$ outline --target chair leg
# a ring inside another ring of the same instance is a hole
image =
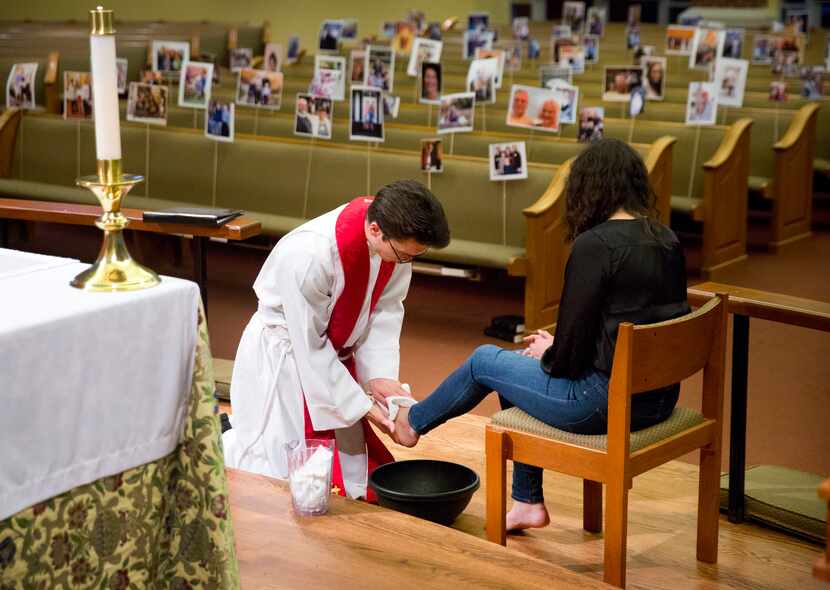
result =
[[[721,461],[720,452],[702,448],[700,459],[698,517],[697,540],[697,559],[704,562],[711,563],[717,563],[719,522],[720,490],[720,469]]]
[[[488,540],[506,546],[506,470],[505,435],[502,431],[492,430],[488,427],[485,433],[486,473],[486,531]]]
[[[624,481],[619,480],[607,482],[606,501],[604,552],[604,582],[619,587],[625,587],[626,577],[627,514],[628,504],[628,486]]]
[[[602,530],[602,504],[603,500],[602,495],[602,483],[593,480],[583,479],[583,527],[586,531],[599,534]]]

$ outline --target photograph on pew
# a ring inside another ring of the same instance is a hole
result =
[[[570,68],[565,67],[561,67],[555,64],[544,64],[539,66],[540,80],[540,86],[543,88],[552,88],[557,80],[561,80],[569,84],[572,84],[572,72]]]
[[[263,66],[266,71],[278,72],[282,70],[283,54],[283,48],[281,44],[273,43],[266,44],[263,59]]]
[[[168,110],[168,96],[169,86],[162,84],[150,84],[131,82],[129,86],[129,92],[127,110],[127,121],[149,124],[166,126]]]
[[[805,39],[804,35],[788,33],[772,35],[772,45],[771,53],[774,63],[776,54],[782,52],[786,52],[790,54],[795,54],[795,64],[800,65],[804,62]]]
[[[249,68],[240,70],[237,82],[236,103],[241,106],[249,106],[273,110],[280,110],[283,87],[283,72],[271,72]]]
[[[397,119],[400,106],[400,97],[391,95],[384,93],[383,100],[384,116],[385,120],[392,119]]]
[[[442,139],[438,138],[421,139],[421,159],[420,170],[429,173],[442,173],[444,169],[443,164],[443,146]]]
[[[639,26],[641,20],[642,6],[639,4],[632,4],[628,6],[627,26],[630,27]]]
[[[773,56],[775,52],[775,43],[773,35],[754,35],[751,62],[753,64],[772,64]]]
[[[325,96],[334,100],[345,100],[345,85],[346,63],[345,57],[324,55],[317,54],[315,58],[313,75],[311,93],[317,96]],[[319,89],[314,87],[319,85]]]
[[[365,80],[364,85],[379,89],[385,92],[392,92],[394,83],[395,63],[395,52],[390,48],[385,46],[369,45],[366,50],[364,69]]]
[[[551,32],[551,38],[554,39],[572,38],[573,34],[570,25],[566,24],[558,24],[553,26]]]
[[[666,55],[691,55],[692,45],[695,33],[694,27],[676,25],[667,27],[666,34],[666,47],[665,51]]]
[[[213,70],[213,63],[193,62],[188,61],[184,65],[180,73],[178,104],[181,107],[201,109],[206,109],[211,97]]]
[[[407,12],[406,20],[413,25],[415,34],[418,35],[425,31],[427,26],[425,13],[421,10],[409,9]]]
[[[664,100],[664,95],[666,83],[667,57],[647,56],[642,58],[642,66],[645,73],[645,81],[644,86],[646,99],[651,100],[660,101]]]
[[[527,167],[526,144],[523,142],[513,142],[494,144],[489,144],[489,159],[490,181],[505,181],[527,179],[528,175]]]
[[[419,37],[414,40],[412,49],[407,67],[407,75],[413,77],[418,76],[422,62],[440,63],[443,43],[440,41]]]
[[[584,107],[579,112],[579,125],[577,137],[578,142],[583,143],[590,143],[601,140],[604,135],[604,108],[600,107]]]
[[[809,11],[801,9],[786,9],[785,12],[784,22],[785,26],[790,27],[793,33],[799,34],[809,35]]]
[[[474,13],[470,13],[467,20],[468,24],[467,29],[469,31],[486,31],[489,27],[489,21],[490,17],[489,13],[483,12],[478,12]]]
[[[358,32],[358,23],[357,19],[353,18],[347,18],[343,20],[343,27],[341,33],[341,40],[347,39],[351,40],[357,38]]]
[[[125,58],[116,58],[117,80],[117,91],[120,96],[126,95],[127,90],[128,60]]]
[[[487,49],[492,49],[494,41],[494,32],[485,30],[480,31],[476,30],[468,30],[463,33],[462,56],[464,60],[474,59],[476,49],[480,48]]]
[[[498,60],[495,58],[488,58],[484,59],[474,59],[470,64],[468,71],[466,83],[466,90],[475,94],[476,103],[486,103],[495,104],[496,100],[496,91],[495,80],[498,73]]]
[[[442,96],[438,113],[437,134],[463,132],[468,132],[473,131],[474,126],[475,106],[475,95],[471,92],[457,93]]]
[[[559,63],[560,67],[567,67],[571,69],[574,74],[583,74],[585,70],[585,52],[583,46],[573,45],[568,45],[560,48],[559,54],[560,58]]]
[[[584,53],[584,62],[591,64],[598,63],[599,59],[599,41],[600,37],[596,35],[584,35],[582,38],[582,45]]]
[[[536,60],[540,58],[541,54],[541,46],[540,42],[536,39],[529,39],[527,45],[527,56],[529,60]]]
[[[701,28],[696,29],[692,44],[692,50],[690,55],[689,68],[694,69],[709,69],[722,54],[725,41],[725,31],[721,29]]]
[[[333,101],[329,98],[315,96],[305,93],[297,93],[295,104],[295,113],[294,134],[299,136],[331,139],[332,135],[333,107]]]
[[[644,58],[653,56],[655,53],[655,47],[651,45],[641,45],[634,49],[633,56],[633,65],[638,66],[643,65],[643,60]]]
[[[640,46],[641,42],[640,28],[639,25],[630,25],[625,29],[626,41],[626,48],[629,50],[633,50]]]
[[[300,49],[300,40],[299,36],[290,36],[288,39],[286,55],[285,60],[286,64],[292,64],[296,63],[299,59]]]
[[[602,100],[612,102],[630,102],[631,89],[642,86],[643,82],[644,72],[643,67],[627,66],[607,66],[604,71],[604,91],[602,95]]]
[[[786,81],[780,80],[770,81],[768,99],[772,102],[784,102],[788,100],[788,86]]]
[[[190,46],[188,42],[170,41],[154,41],[152,42],[151,49],[153,58],[152,63],[152,71],[162,73],[163,76],[174,79],[178,77],[184,63],[190,59]]]
[[[726,29],[725,38],[722,56],[725,58],[738,59],[742,58],[743,42],[745,33],[744,29]]]
[[[556,64],[559,64],[561,59],[561,54],[562,48],[576,45],[576,41],[572,37],[568,36],[567,37],[551,38],[550,53],[550,61]]]
[[[351,49],[349,57],[350,62],[349,69],[349,77],[350,85],[355,84],[362,85],[365,79],[365,58],[366,52],[362,49]]]
[[[397,54],[405,55],[410,53],[416,34],[415,24],[407,21],[401,21],[396,23],[395,28],[395,33],[392,39],[392,50]]]
[[[575,124],[578,107],[579,91],[578,87],[572,85],[560,80],[556,80],[550,88],[554,98],[559,104],[559,124]]]
[[[562,6],[562,23],[569,25],[573,32],[581,35],[584,31],[586,6],[584,1],[565,1]]]
[[[506,124],[510,126],[558,133],[560,120],[560,105],[557,99],[557,93],[553,90],[520,85],[512,85],[509,107],[506,117]]]
[[[90,72],[82,72],[64,71],[64,84],[63,119],[75,119],[79,120],[88,119],[92,119],[92,100],[91,77]]]
[[[716,121],[717,109],[718,103],[717,102],[718,94],[715,82],[690,82],[687,103],[685,123],[688,125],[714,125]]]
[[[232,72],[237,73],[244,69],[248,69],[252,67],[253,61],[253,50],[250,48],[233,48],[229,50],[229,66]]]
[[[392,21],[386,21],[381,24],[381,31],[380,33],[381,37],[386,38],[391,40],[395,36],[396,28],[396,23]]]
[[[350,107],[350,140],[377,142],[384,142],[383,91],[377,88],[366,86],[353,86],[351,90]]]
[[[503,49],[487,49],[477,48],[475,54],[475,59],[483,59],[494,58],[498,60],[498,64],[497,73],[495,79],[495,88],[498,89],[502,86],[506,55],[506,51]]]
[[[343,30],[345,24],[343,20],[324,20],[321,26],[319,33],[318,48],[322,51],[338,51]]]
[[[522,50],[523,46],[521,42],[511,40],[509,41],[503,41],[499,43],[498,48],[505,50],[505,58],[504,71],[513,72],[520,72],[522,65]]]
[[[801,96],[812,100],[821,99],[824,93],[823,80],[825,72],[825,68],[820,66],[803,66],[800,71],[800,75],[802,81]]]
[[[528,17],[515,17],[512,22],[512,28],[513,38],[521,41],[527,40],[529,36],[529,21]]]
[[[645,109],[646,97],[646,92],[644,87],[640,86],[631,90],[629,105],[629,116],[633,119],[642,113]]]
[[[742,107],[743,103],[745,86],[748,74],[749,61],[740,59],[722,58],[717,60],[715,71],[715,81],[718,92],[718,104],[722,106]]]
[[[587,11],[587,34],[602,37],[604,36],[604,27],[606,19],[606,12],[604,8],[596,7],[591,6]]]
[[[151,70],[144,70],[142,73],[140,82],[144,84],[157,85],[167,85],[168,81],[164,77],[163,72],[155,72]]]
[[[421,73],[419,81],[420,94],[419,97],[419,102],[423,104],[440,104],[442,91],[442,67],[440,63],[421,62]]]
[[[423,35],[427,38],[438,41],[442,41],[443,35],[440,22],[430,22],[426,24],[426,28]]]
[[[235,103],[228,101],[210,100],[208,104],[205,120],[205,136],[212,140],[226,142],[234,142],[234,131]]]

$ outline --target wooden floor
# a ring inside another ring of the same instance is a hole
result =
[[[679,590],[689,588],[737,588],[754,590],[792,588],[802,590],[829,587],[810,576],[812,565],[821,548],[752,524],[736,526],[721,517],[719,556],[718,565],[701,564],[695,558],[697,483],[697,467],[680,461],[674,461],[635,479],[630,495],[628,546],[628,588]],[[508,549],[562,566],[571,571],[601,580],[602,570],[602,536],[586,533],[581,527],[581,481],[547,471],[544,485],[546,501],[553,522],[549,527],[518,536],[508,536]],[[443,425],[422,439],[414,449],[406,449],[389,442],[390,448],[397,459],[428,458],[451,460],[472,467],[482,478],[482,485],[465,512],[453,527],[484,539],[485,492],[483,443],[485,418],[468,414]]]

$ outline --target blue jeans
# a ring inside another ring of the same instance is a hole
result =
[[[491,392],[496,391],[503,409],[515,406],[545,423],[560,429],[581,434],[603,434],[607,432],[608,376],[598,371],[590,371],[577,380],[552,377],[541,368],[540,361],[493,345],[486,345],[478,347],[469,358],[443,381],[429,397],[411,407],[408,420],[414,430],[422,435],[450,419],[464,414],[471,410]],[[521,502],[538,503],[543,501],[542,468],[514,461],[512,498]],[[639,412],[641,419],[635,420],[632,407],[632,427],[659,422],[671,413],[677,398],[666,399],[661,394]]]

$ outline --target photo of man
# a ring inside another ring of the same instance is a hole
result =
[[[604,109],[600,107],[587,107],[580,110],[579,121],[579,126],[577,138],[580,143],[588,143],[598,141],[604,137]]]
[[[533,120],[526,111],[529,103],[529,94],[527,90],[521,89],[514,89],[510,102],[511,107],[508,113],[507,125],[530,127],[533,125]]]
[[[717,109],[717,90],[714,82],[693,82],[689,84],[689,89],[686,118],[686,124],[707,125],[714,125]]]
[[[213,72],[213,64],[201,62],[187,62],[182,69],[180,75],[178,105],[182,107],[205,109],[210,101]]]
[[[351,90],[350,111],[350,139],[363,141],[378,142],[384,141],[384,118],[382,102],[383,93],[380,89],[366,86],[353,86]]]
[[[605,83],[602,100],[606,101],[629,102],[631,90],[642,85],[643,75],[643,67],[619,66],[605,68],[605,73],[604,77]]]
[[[510,126],[534,129],[549,132],[555,132],[559,131],[562,104],[560,98],[568,100],[568,105],[572,104],[566,88],[553,90],[521,85],[513,85],[509,102],[509,107],[506,117],[506,124]],[[567,108],[576,108],[574,103]],[[574,93],[573,101],[577,100]]]
[[[178,75],[184,63],[190,59],[190,46],[188,42],[166,41],[153,41],[151,50],[153,58],[152,63],[152,71],[161,73],[174,77]]]
[[[421,139],[421,162],[420,169],[425,172],[432,173],[439,173],[443,172],[443,155],[442,140],[438,138]]]
[[[92,111],[91,74],[88,72],[76,72],[64,71],[64,88],[63,111],[64,119],[92,119]]]
[[[489,144],[490,164],[490,180],[495,181],[502,181],[526,179],[528,175],[527,167],[526,146],[525,142],[508,142],[510,143]]]
[[[127,121],[166,126],[168,109],[168,85],[155,85],[132,82],[129,86]]]
[[[205,119],[205,136],[212,140],[228,142],[233,142],[234,136],[234,103],[215,100],[211,100],[208,105],[207,112]]]

